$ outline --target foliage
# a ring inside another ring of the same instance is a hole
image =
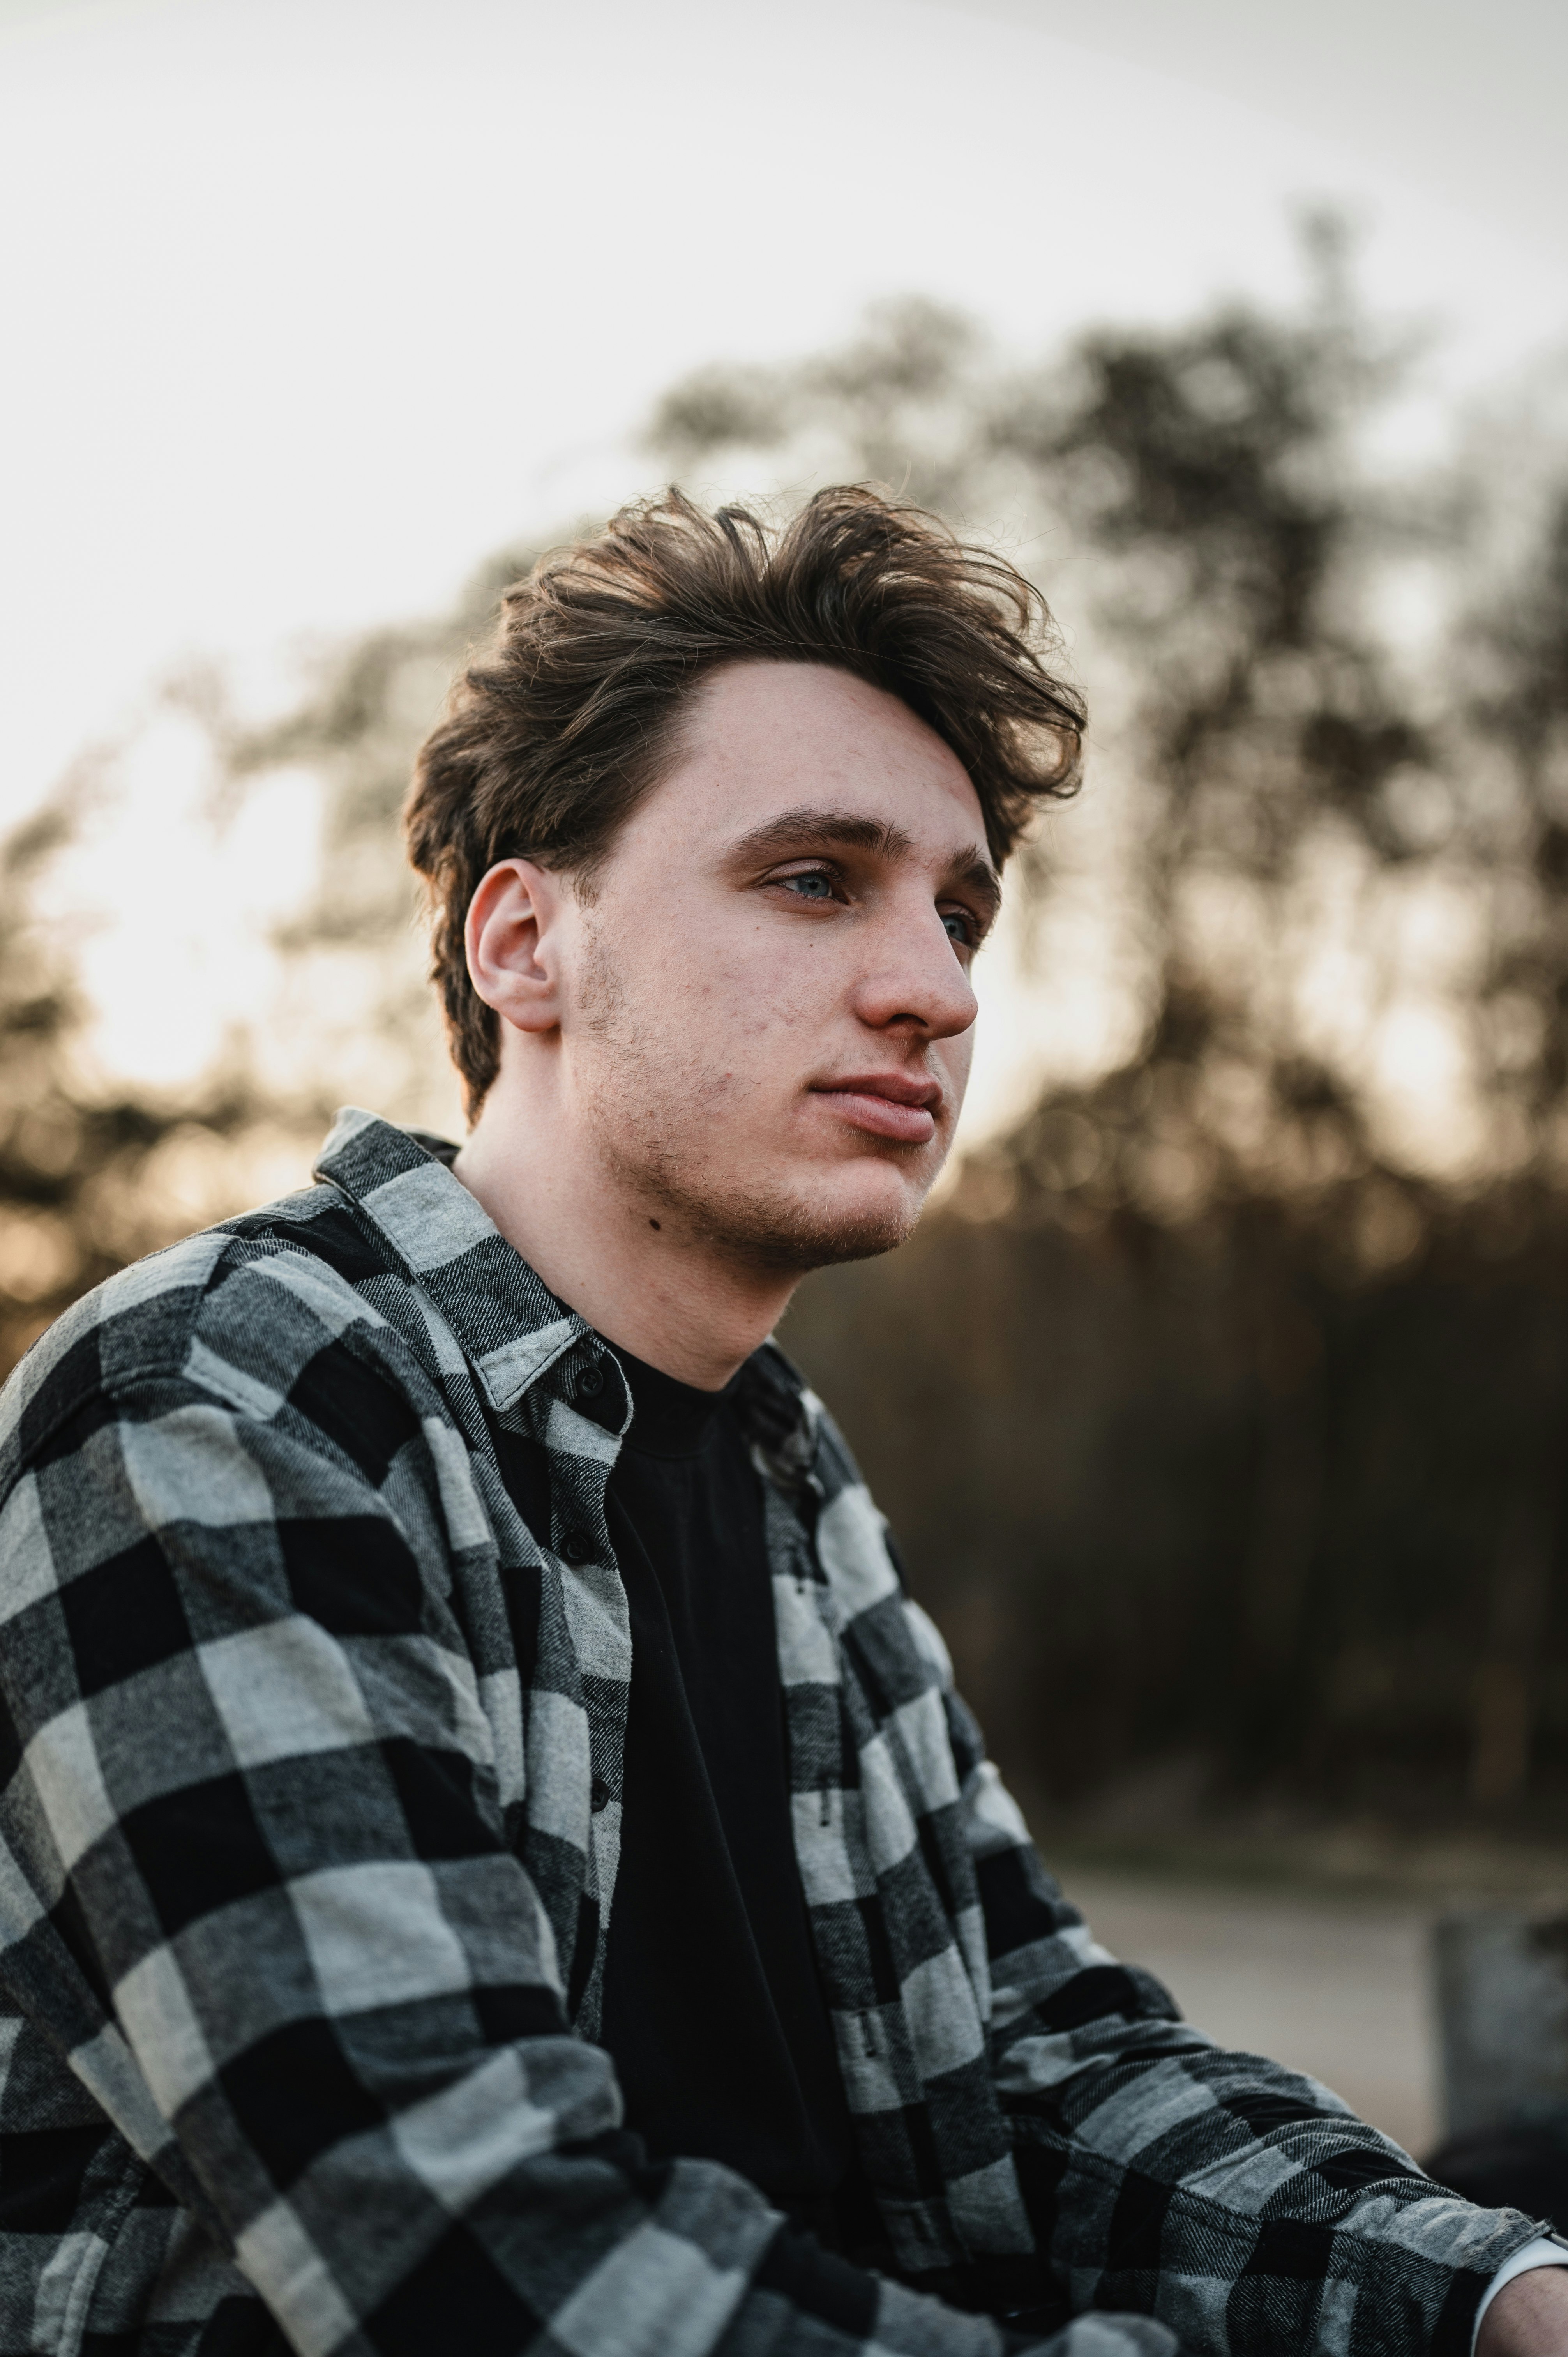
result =
[[[905,1255],[809,1285],[788,1334],[848,1421],[1003,1751],[1046,1792],[1075,1796],[1164,1760],[1168,1789],[1442,1816],[1462,1807],[1560,1810],[1568,1795],[1568,1644],[1558,1450],[1568,1399],[1560,1308],[1568,1273],[1568,503],[1548,484],[1542,532],[1486,580],[1495,479],[1394,479],[1369,446],[1415,355],[1358,317],[1333,224],[1310,230],[1311,297],[1294,317],[1233,306],[1176,331],[1094,332],[1055,367],[1008,375],[966,334],[921,306],[888,313],[853,354],[764,379],[714,370],[667,397],[655,425],[689,469],[896,473],[958,515],[1026,513],[1053,602],[1084,630],[1101,791],[1136,814],[1097,863],[1059,820],[1034,875],[1044,1040],[1091,923],[1120,931],[1138,1006],[1122,1054],[1090,1073],[1049,1073],[1035,1111],[967,1163],[953,1196]],[[1401,1040],[1440,1051],[1425,1085],[1399,1088]],[[1391,626],[1412,588],[1431,617],[1415,642]]]
[[[1564,1140],[1563,1010],[1557,988],[1568,871],[1553,797],[1568,794],[1564,718],[1568,528],[1549,533],[1477,626],[1458,608],[1477,537],[1460,478],[1395,484],[1365,454],[1380,405],[1398,395],[1411,352],[1371,333],[1350,300],[1337,231],[1312,228],[1313,298],[1294,317],[1233,306],[1177,331],[1095,331],[1056,366],[1016,373],[982,367],[973,337],[921,305],[883,314],[877,333],[838,361],[811,361],[769,382],[713,370],[666,397],[654,430],[684,464],[729,479],[764,457],[791,482],[801,466],[896,476],[957,515],[1026,513],[1047,592],[1081,636],[1097,726],[1099,793],[1114,792],[1132,823],[1086,880],[1070,818],[1054,828],[1036,926],[1048,968],[1054,923],[1086,884],[1142,980],[1126,1070],[1112,1075],[1101,1145],[1101,1186],[1159,1212],[1225,1191],[1309,1192],[1357,1172],[1429,1161],[1474,1181],[1528,1172],[1556,1184]],[[1446,1154],[1411,1137],[1377,1066],[1400,1017],[1445,1032],[1455,1130]],[[1437,608],[1423,645],[1400,646],[1386,617],[1412,591]]]
[[[38,884],[79,823],[85,788],[80,781],[0,844],[0,1365],[9,1365],[75,1297],[132,1259],[188,1229],[192,1183],[209,1175],[213,1153],[257,1121],[262,1110],[240,1067],[177,1101],[161,1103],[144,1092],[94,1083],[74,1053],[84,1012],[66,948],[39,923],[35,902]]]
[[[975,1153],[906,1253],[809,1283],[786,1333],[849,1424],[1011,1767],[1068,1798],[1162,1761],[1181,1788],[1399,1812],[1557,1808],[1568,1785],[1568,1635],[1557,1440],[1568,1396],[1558,1305],[1568,1279],[1568,471],[1558,450],[1527,498],[1496,456],[1399,472],[1388,439],[1419,354],[1358,313],[1337,231],[1309,227],[1305,299],[1288,310],[1239,302],[1172,328],[1095,330],[1028,367],[1000,358],[970,323],[922,302],[884,307],[846,349],[777,369],[711,367],[669,392],[649,425],[650,455],[698,490],[870,478],[1002,540],[1069,625],[1094,716],[1089,793],[1023,858],[1013,920],[1040,1060],[1033,1110]],[[285,1029],[313,1100],[347,1095],[438,1126],[450,1099],[395,823],[412,752],[526,550],[488,565],[453,612],[328,651],[295,709],[252,727],[214,696],[206,717],[229,791],[301,762],[321,780],[326,823],[318,888],[290,924]],[[101,1101],[70,1077],[76,1006],[68,961],[27,932],[27,898],[63,819],[12,843],[0,876],[0,1272],[13,1350],[66,1298],[152,1234],[159,1155],[299,1116],[248,1072],[165,1108]]]

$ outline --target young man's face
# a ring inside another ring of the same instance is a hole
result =
[[[947,1153],[967,1082],[976,1007],[969,970],[998,901],[977,795],[956,755],[898,700],[830,667],[746,662],[717,671],[693,696],[673,767],[628,821],[569,925],[560,1042],[571,1099],[639,1216],[779,1266],[799,1269],[886,1250],[907,1236]]]

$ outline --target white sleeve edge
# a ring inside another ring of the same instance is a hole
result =
[[[1568,2244],[1554,2237],[1537,2236],[1501,2265],[1484,2295],[1477,2313],[1471,2346],[1472,2357],[1482,2321],[1491,2302],[1505,2285],[1521,2274],[1541,2266],[1568,2265]]]

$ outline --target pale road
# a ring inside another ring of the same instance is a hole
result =
[[[1169,1986],[1187,2018],[1225,2044],[1263,2053],[1322,2081],[1421,2160],[1436,2143],[1441,2128],[1428,1965],[1428,1937],[1440,1907],[1417,1899],[1276,1891],[1064,1867],[1063,1885],[1103,1943],[1126,1961],[1144,1964]]]

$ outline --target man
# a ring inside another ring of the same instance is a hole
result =
[[[421,755],[409,842],[432,890],[435,966],[473,1122],[460,1151],[350,1112],[328,1141],[315,1187],[127,1270],[61,1319],[11,1381],[4,1440],[0,1965],[7,2063],[0,2126],[0,2345],[10,2351],[593,2357],[979,2357],[1045,2345],[1081,2357],[1467,2352],[1483,2299],[1482,2357],[1568,2348],[1568,2280],[1530,2220],[1449,2197],[1320,2087],[1188,2029],[1156,1984],[1102,1952],[1037,1864],[832,1425],[768,1338],[805,1269],[890,1248],[908,1233],[952,1137],[976,1019],[970,968],[997,907],[999,870],[1032,807],[1071,782],[1079,711],[1041,661],[1037,604],[1017,576],[865,490],[823,493],[780,535],[671,497],[628,514],[510,592],[499,638]]]

